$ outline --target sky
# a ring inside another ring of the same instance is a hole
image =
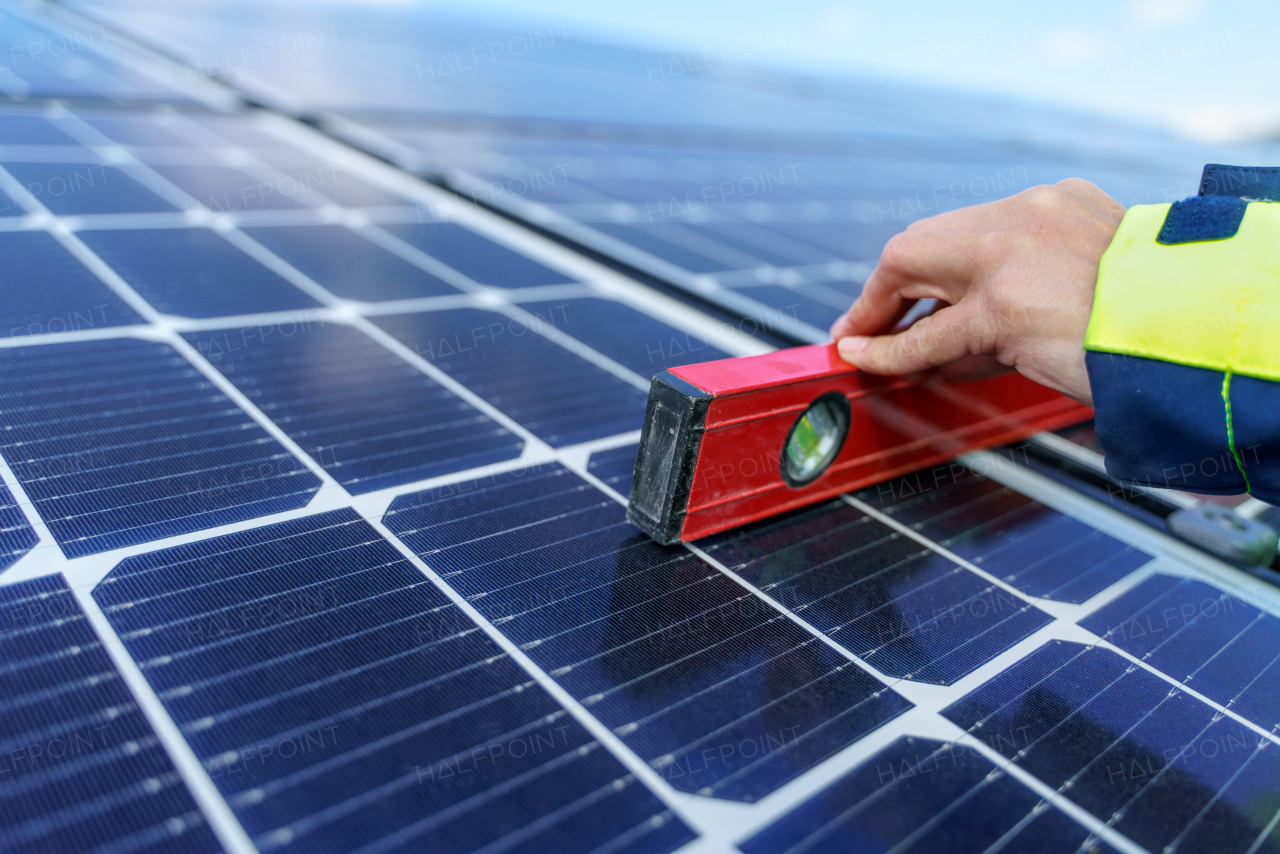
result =
[[[1183,136],[1213,143],[1280,136],[1280,5],[1279,0],[1077,0],[1051,3],[1004,0],[831,2],[827,0],[403,0],[371,0],[375,2],[423,2],[460,15],[498,23],[563,24],[570,37],[698,53],[828,76],[871,75],[888,82],[942,84],[1082,107],[1170,128]]]

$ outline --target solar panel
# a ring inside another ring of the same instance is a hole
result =
[[[0,185],[11,205],[0,213],[0,423],[0,601],[81,603],[20,643],[65,681],[63,637],[83,626],[105,665],[59,697],[100,697],[108,684],[145,715],[150,777],[94,776],[117,758],[53,769],[63,783],[0,785],[0,796],[29,850],[298,850],[776,851],[798,849],[1014,851],[1270,850],[1275,829],[1273,653],[1280,594],[1028,468],[1020,449],[974,457],[683,548],[659,548],[623,519],[649,377],[672,365],[763,351],[756,329],[803,339],[848,304],[887,236],[924,212],[987,198],[1070,168],[1128,196],[1163,193],[1201,152],[1148,131],[943,96],[816,83],[798,100],[786,75],[712,69],[681,87],[645,78],[644,64],[670,59],[545,36],[536,54],[463,80],[446,72],[441,58],[514,34],[438,19],[432,10],[206,4],[143,8],[128,0],[129,23],[165,34],[187,67],[134,51],[107,26],[76,55],[24,76],[24,100],[0,107]],[[106,846],[59,834],[125,802],[133,785],[162,789],[114,815]],[[309,47],[289,65],[266,58],[232,69],[228,52],[290,36]],[[23,729],[61,720],[70,707],[39,698],[39,716],[0,718],[0,742],[36,743]],[[265,105],[287,95],[312,113],[304,125],[201,80],[214,67]],[[95,23],[62,7],[4,33],[88,31]],[[594,248],[604,266],[481,208],[475,200]],[[454,196],[327,137],[316,126],[455,189]],[[613,271],[630,265],[699,294],[658,293]],[[68,825],[26,820],[55,801]],[[387,68],[424,69],[408,82]]]

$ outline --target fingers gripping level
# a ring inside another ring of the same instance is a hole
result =
[[[628,521],[663,544],[688,541],[803,506],[949,460],[968,451],[999,445],[1085,420],[1093,415],[1090,409],[1014,373],[976,382],[954,383],[928,372],[890,378],[863,373],[840,360],[834,345],[816,345],[674,368],[653,379],[631,490]]]

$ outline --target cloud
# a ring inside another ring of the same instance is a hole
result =
[[[1064,64],[1074,64],[1090,60],[1103,55],[1103,41],[1096,31],[1086,27],[1071,27],[1053,32],[1043,42],[1044,50],[1051,60]]]
[[[1132,0],[1127,9],[1127,17],[1134,23],[1149,27],[1163,27],[1185,23],[1199,16],[1204,6],[1203,0]]]
[[[1280,137],[1280,108],[1272,104],[1213,104],[1192,108],[1178,108],[1173,111],[1171,121],[1174,130],[1187,138],[1209,143],[1224,143],[1247,142]]]

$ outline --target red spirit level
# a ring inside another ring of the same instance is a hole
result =
[[[863,373],[840,360],[834,345],[812,345],[749,357],[719,360],[671,369],[653,378],[632,485],[627,520],[664,545],[693,540],[937,464],[969,451],[1016,441],[1037,432],[1061,428],[1090,418],[1093,411],[1014,372],[976,382],[955,383],[930,372],[889,378]]]

